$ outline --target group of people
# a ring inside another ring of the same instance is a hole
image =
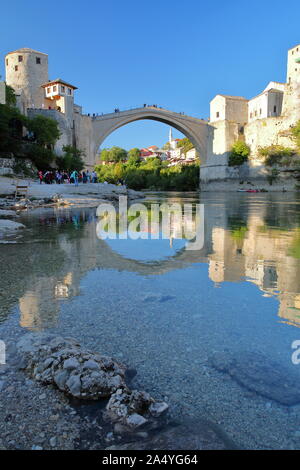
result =
[[[45,171],[39,170],[38,172],[38,176],[40,183],[51,184],[55,183],[58,184],[73,184],[76,186],[80,183],[97,183],[97,175],[95,171],[90,172],[89,170],[79,172],[76,170],[71,171],[59,170],[49,170]]]

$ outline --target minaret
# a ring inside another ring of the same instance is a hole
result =
[[[173,138],[172,133],[172,129],[170,126],[169,136],[169,140],[170,146],[172,144]]]

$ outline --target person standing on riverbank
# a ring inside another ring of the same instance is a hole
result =
[[[97,181],[97,175],[95,171],[93,171],[92,174],[92,183],[96,183]]]
[[[73,180],[74,184],[74,186],[78,186],[78,173],[75,169],[71,174],[70,179]]]

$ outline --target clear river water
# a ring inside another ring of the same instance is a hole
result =
[[[15,338],[27,331],[48,331],[74,337],[89,348],[116,357],[138,371],[134,381],[137,388],[147,390],[155,397],[167,400],[170,405],[170,413],[179,420],[207,418],[221,428],[238,447],[256,449],[300,449],[300,365],[297,360],[297,341],[300,337],[300,196],[292,193],[229,194],[191,193],[146,193],[146,202],[203,203],[203,243],[199,250],[187,250],[185,240],[174,237],[169,239],[98,239],[96,208],[53,208],[22,212],[18,218],[26,227],[17,237],[0,240],[1,280],[0,311],[0,339]]]

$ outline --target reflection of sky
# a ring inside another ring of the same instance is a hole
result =
[[[186,244],[186,240],[182,239],[172,239],[172,246],[170,246],[170,239],[140,239],[134,240],[129,238],[124,240],[116,239],[106,239],[106,242],[113,250],[126,258],[142,261],[155,261],[162,260],[175,255],[179,251],[184,248]]]

